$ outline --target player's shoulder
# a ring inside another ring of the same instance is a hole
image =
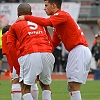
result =
[[[62,10],[61,9],[60,14],[68,16],[72,16],[69,14],[69,12]]]
[[[53,15],[61,15],[65,14],[65,11],[61,10],[59,10]]]
[[[11,28],[15,29],[18,28],[19,28],[19,29],[25,25],[26,25],[26,21],[18,21],[14,23],[11,25]]]
[[[22,25],[28,21],[22,20],[21,21],[17,21],[11,26]]]
[[[56,15],[62,16],[66,16],[70,14],[69,13],[63,10],[59,10],[58,12],[53,15],[57,16]]]
[[[5,32],[2,36],[2,37],[6,37],[8,32],[9,31]]]
[[[3,42],[6,41],[7,36],[6,31],[2,36],[2,40]]]

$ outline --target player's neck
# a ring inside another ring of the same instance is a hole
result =
[[[60,9],[55,9],[55,10],[54,14],[58,12]]]

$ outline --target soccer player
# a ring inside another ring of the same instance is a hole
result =
[[[44,0],[45,4],[44,11],[45,9],[46,14],[50,16],[49,18],[44,18],[27,15],[25,16],[20,16],[18,20],[28,20],[44,26],[50,26],[54,27],[52,42],[54,47],[56,47],[62,41],[67,51],[69,51],[68,60],[66,67],[66,75],[68,79],[68,85],[70,92],[70,96],[71,100],[82,100],[80,90],[82,82],[84,85],[86,82],[87,76],[90,68],[91,58],[91,52],[88,47],[88,44],[85,37],[83,32],[79,26],[74,20],[69,13],[62,10],[61,9],[62,0]]]
[[[12,100],[21,100],[21,89],[19,81],[19,78],[17,74],[16,75],[16,71],[14,67],[11,59],[8,51],[7,44],[7,34],[10,27],[10,25],[8,25],[4,27],[2,33],[3,34],[2,39],[2,54],[5,55],[6,55],[7,60],[10,67],[10,70],[12,78],[11,80],[12,88],[11,96]],[[38,100],[38,92],[39,94],[37,83],[37,79],[35,83],[35,85],[34,83],[31,87],[31,91],[32,97],[35,99],[33,100]],[[17,48],[19,47],[19,43],[17,40],[16,44]],[[19,51],[17,51],[17,54],[19,54]]]
[[[27,21],[24,20],[24,21],[15,22],[10,28],[8,33],[7,40],[8,45],[9,49],[10,57],[11,55],[12,60],[14,63],[15,68],[19,66],[20,64],[20,73],[16,68],[16,71],[19,75],[20,76],[20,80],[19,80],[21,84],[23,97],[24,100],[34,100],[30,92],[30,88],[35,82],[37,75],[39,75],[39,79],[40,85],[42,89],[42,100],[51,100],[51,92],[49,84],[51,83],[51,74],[53,69],[54,61],[55,61],[54,57],[52,53],[53,47],[52,49],[51,39],[46,27],[41,26],[35,23],[34,23]],[[23,15],[30,15],[32,14],[31,10],[31,6],[28,4],[20,4],[18,7],[18,16]],[[20,52],[20,54],[17,58],[16,51],[16,41],[18,40],[20,44],[19,50]],[[18,62],[17,60],[18,58]]]
[[[8,25],[4,27],[2,31],[3,36],[2,37],[2,54],[5,55],[6,55],[7,60],[10,67],[11,75],[12,76],[11,83],[12,84],[11,95],[12,100],[21,100],[21,89],[19,81],[19,78],[17,74],[16,75],[16,71],[14,67],[11,59],[8,51],[7,44],[7,34],[10,27],[10,25]]]

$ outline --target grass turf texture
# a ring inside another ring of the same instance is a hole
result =
[[[82,85],[81,91],[83,100],[100,100],[100,81],[95,81],[97,80],[93,81],[95,80],[91,81],[86,81],[88,82],[84,85]],[[52,100],[70,100],[69,98],[69,94],[66,88],[67,84],[67,82],[65,81],[61,81],[61,80],[59,81],[52,81],[51,87],[52,93]],[[11,100],[10,94],[11,86],[10,81],[4,80],[0,80],[0,100]],[[42,93],[39,85],[38,84],[39,88],[39,99],[37,100],[43,100],[41,99],[42,97]]]

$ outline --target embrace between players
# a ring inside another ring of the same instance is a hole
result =
[[[68,57],[68,61],[66,67],[66,76],[67,78],[69,91],[71,100],[82,100],[80,91],[81,85],[86,83],[87,76],[90,68],[91,58],[91,53],[88,47],[88,44],[85,37],[83,32],[79,26],[74,20],[69,13],[66,12],[62,10],[61,9],[62,0],[44,0],[45,4],[44,11],[45,9],[46,14],[50,16],[49,18],[44,18],[33,16],[32,15],[31,10],[31,6],[28,4],[20,4],[17,9],[18,13],[18,18],[16,22],[12,25],[11,25],[9,30],[7,34],[7,47],[11,60],[16,71],[19,77],[19,81],[21,85],[21,89],[23,97],[24,100],[35,100],[32,96],[31,91],[30,93],[31,86],[35,84],[38,74],[39,81],[42,91],[42,100],[51,100],[51,93],[50,86],[49,86],[52,80],[51,77],[55,60],[53,55],[52,53],[54,48],[59,45],[60,42],[62,42],[69,53]],[[48,26],[54,27],[53,35],[52,38],[51,38],[47,29],[47,25]],[[19,43],[18,48],[16,45],[18,41]]]

